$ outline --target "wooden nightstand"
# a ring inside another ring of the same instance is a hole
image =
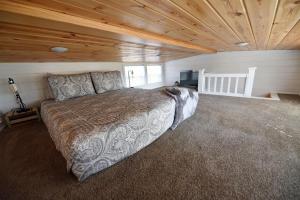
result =
[[[39,112],[37,107],[32,107],[31,109],[30,107],[28,111],[19,113],[15,111],[12,111],[5,114],[5,121],[8,127],[11,127],[12,124],[14,124],[31,120],[36,119],[41,120]]]

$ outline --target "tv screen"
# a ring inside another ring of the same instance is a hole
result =
[[[200,73],[196,72],[192,72],[192,80],[194,80],[198,81],[198,74]]]
[[[198,85],[198,72],[194,72],[192,70],[188,71],[180,72],[180,85],[184,86],[193,85]]]
[[[189,73],[191,72],[180,72],[180,81],[185,81],[189,80]]]

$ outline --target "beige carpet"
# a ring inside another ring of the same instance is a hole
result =
[[[136,154],[106,170],[95,175],[80,184],[73,175],[66,172],[66,165],[62,156],[56,150],[43,124],[34,121],[0,132],[0,199],[52,199],[56,200],[65,199],[231,199],[259,199],[263,200],[272,199],[300,199],[300,98],[289,96],[281,96],[285,101],[272,101],[236,98],[201,95],[197,112],[194,116],[183,123],[174,131],[169,131],[152,144]]]

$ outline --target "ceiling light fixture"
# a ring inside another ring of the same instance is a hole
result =
[[[249,45],[249,43],[245,42],[240,42],[235,44],[240,47],[244,47]]]
[[[61,53],[69,51],[68,50],[68,48],[62,47],[52,47],[51,50],[52,52]]]

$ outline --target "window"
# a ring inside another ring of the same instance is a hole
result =
[[[160,65],[148,65],[147,68],[147,74],[148,84],[155,83],[161,83],[162,81],[162,66]]]
[[[126,86],[129,87],[144,86],[150,84],[159,83],[163,82],[163,78],[162,67],[161,65],[134,65],[132,66],[124,66],[124,69],[126,81]]]
[[[125,71],[126,83],[127,87],[132,87],[145,85],[146,83],[145,76],[146,78],[145,67],[143,66],[125,66]]]

